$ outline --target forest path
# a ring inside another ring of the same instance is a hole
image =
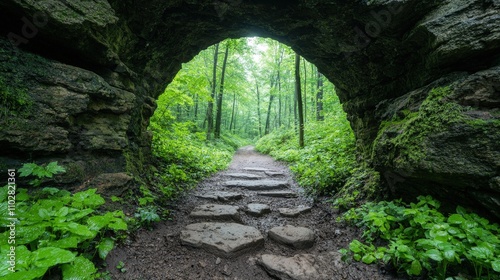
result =
[[[160,223],[153,231],[141,230],[135,240],[112,251],[108,257],[107,264],[113,279],[190,279],[234,279],[249,280],[274,279],[270,274],[279,279],[394,279],[390,276],[382,274],[377,267],[355,262],[348,264],[341,261],[338,249],[347,247],[351,240],[359,237],[359,232],[334,221],[337,215],[326,203],[315,203],[304,195],[302,189],[295,183],[287,166],[255,151],[251,145],[237,151],[228,169],[218,173],[200,183],[196,189],[189,192],[179,200],[171,220]],[[122,272],[116,266],[123,261],[126,271]]]

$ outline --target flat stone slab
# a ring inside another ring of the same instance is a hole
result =
[[[265,204],[262,204],[254,203],[252,204],[248,204],[247,207],[246,212],[250,215],[258,217],[263,216],[263,215],[271,212],[271,210],[269,206]]]
[[[264,196],[272,197],[289,198],[294,198],[298,197],[297,193],[289,191],[275,191],[271,192],[258,192],[257,195]]]
[[[245,180],[234,180],[232,181],[227,181],[224,183],[225,187],[236,188],[243,188],[249,190],[270,190],[287,188],[289,185],[287,181],[264,180],[255,180],[251,181]]]
[[[348,265],[342,262],[340,253],[336,252],[329,252],[318,255],[306,254],[300,254],[289,257],[267,254],[262,255],[260,259],[257,263],[261,266],[271,275],[279,279],[288,280],[320,280],[343,279],[349,279],[348,274],[348,270],[344,268]]]
[[[214,192],[209,192],[204,194],[196,195],[196,197],[204,199],[208,199],[225,202],[227,201],[238,200],[243,198],[243,196],[241,193],[233,192],[216,191]]]
[[[270,238],[280,243],[294,247],[296,249],[304,249],[312,247],[314,244],[315,236],[314,232],[310,229],[302,227],[297,227],[289,225],[279,227],[275,227],[269,230],[268,234]]]
[[[240,216],[238,211],[240,207],[228,205],[208,204],[198,206],[190,213],[190,217],[197,219],[218,220],[230,220],[238,222],[241,221]]]
[[[252,250],[260,248],[264,246],[264,238],[260,232],[256,228],[235,223],[197,223],[188,225],[180,234],[181,244],[197,248],[201,248],[217,256],[226,258],[235,257]]]
[[[297,217],[301,214],[303,213],[307,213],[311,211],[312,207],[309,207],[301,205],[296,208],[279,208],[278,210],[281,215],[287,217]]]
[[[259,172],[264,172],[275,171],[267,168],[255,167],[247,167],[242,169],[246,171]]]
[[[226,176],[233,178],[239,179],[254,180],[262,179],[264,178],[263,176],[249,173],[227,173]]]
[[[282,172],[274,171],[265,171],[264,173],[268,176],[273,177],[283,176],[286,175]]]

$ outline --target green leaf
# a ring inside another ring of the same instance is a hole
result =
[[[65,168],[61,166],[59,166],[57,161],[55,162],[50,162],[45,168],[46,172],[50,174],[48,177],[52,177],[52,175],[61,173],[66,172]]]
[[[97,271],[94,264],[89,260],[81,256],[77,256],[74,260],[72,264],[66,264],[62,265],[63,280],[92,280],[96,278],[94,276]]]
[[[362,257],[362,262],[366,264],[370,264],[374,262],[376,260],[375,256],[372,255],[374,254],[367,254]]]
[[[439,262],[443,260],[443,258],[441,252],[435,249],[431,249],[431,250],[426,251],[425,255],[430,258],[434,260]]]
[[[95,195],[96,189],[90,189],[85,191],[76,193],[73,195],[73,199],[72,206],[79,209],[85,208],[89,207],[94,209],[105,203],[105,201],[100,195],[96,194]]]
[[[97,246],[98,251],[100,258],[104,260],[108,254],[114,247],[114,241],[110,238],[105,238],[101,240],[101,241]]]
[[[48,269],[48,267],[41,267],[37,268],[34,268],[27,271],[18,271],[14,273],[10,273],[2,277],[2,280],[28,280],[37,279],[45,275],[45,274]]]
[[[448,223],[453,224],[462,224],[465,220],[462,215],[458,214],[455,214],[451,215],[448,219]]]
[[[448,261],[451,262],[455,261],[455,260],[457,256],[455,251],[450,249],[446,250],[443,253],[444,258]]]
[[[420,275],[421,271],[422,271],[422,267],[419,260],[414,260],[411,264],[410,269],[409,267],[408,273],[409,275],[413,275],[417,276]]]
[[[28,164],[24,164],[19,170],[18,168],[19,176],[21,177],[25,177],[29,176],[33,174],[33,170],[38,167],[38,165],[34,163],[26,163]]]
[[[77,248],[79,243],[81,242],[81,238],[80,238],[76,236],[71,236],[69,237],[53,241],[50,241],[46,243],[47,247],[56,247],[64,249],[73,248]]]
[[[357,240],[354,240],[350,243],[349,248],[350,250],[355,253],[359,253],[363,251],[362,248],[362,244],[361,242]]]
[[[500,272],[500,259],[497,259],[491,262],[492,266],[492,269],[497,272]]]
[[[6,186],[4,187],[0,187],[0,202],[6,202],[8,197],[8,187]],[[6,212],[1,212],[4,213]]]
[[[69,222],[71,223],[66,223],[60,227],[61,230],[65,230],[77,235],[89,238],[91,238],[95,237],[97,232],[93,231],[92,231],[87,227],[83,225],[73,222]]]
[[[75,258],[75,254],[70,251],[55,247],[44,247],[46,248],[41,248],[33,252],[33,264],[37,267],[44,267],[48,268],[58,264],[67,263],[73,261]]]
[[[23,226],[17,227],[17,232],[16,236],[18,236],[16,243],[17,245],[21,245],[30,243],[38,238],[43,234],[45,233],[45,228],[46,228],[44,224],[41,225],[39,224],[35,225],[29,226]]]
[[[28,250],[26,246],[17,246],[16,249],[16,269],[21,270],[28,270],[31,264],[32,260],[32,252]]]
[[[110,215],[105,215],[103,216],[95,216],[88,218],[87,223],[89,227],[90,230],[97,231],[101,229],[109,224],[111,219]]]

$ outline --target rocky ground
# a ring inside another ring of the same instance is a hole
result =
[[[153,231],[141,230],[134,240],[112,251],[107,260],[108,269],[114,279],[240,279],[245,280],[258,279],[396,279],[381,268],[356,262],[346,263],[340,260],[338,249],[347,247],[349,242],[355,238],[359,238],[360,232],[335,221],[338,214],[325,202],[316,202],[306,197],[293,180],[288,168],[269,157],[256,153],[252,147],[243,147],[236,153],[229,168],[201,182],[198,187],[179,200],[171,220],[160,223]],[[125,269],[116,268],[121,261]]]

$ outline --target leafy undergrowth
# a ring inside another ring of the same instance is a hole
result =
[[[256,150],[270,155],[278,160],[282,160],[290,163],[290,169],[295,173],[298,183],[305,188],[308,193],[320,195],[321,194],[328,194],[336,191],[342,187],[350,176],[355,167],[355,142],[352,130],[348,122],[345,117],[345,113],[340,109],[336,112],[327,114],[324,121],[307,123],[305,127],[305,147],[301,149],[298,146],[298,139],[293,129],[282,129],[275,131],[259,140],[256,145]]]
[[[170,199],[175,197],[184,191],[195,186],[198,181],[209,176],[214,173],[227,167],[231,160],[234,152],[237,148],[245,144],[245,140],[233,135],[223,135],[219,140],[205,141],[206,133],[196,131],[196,127],[190,122],[174,123],[167,128],[161,127],[152,121],[150,128],[154,132],[153,145],[153,154],[158,160],[158,171],[155,175],[163,199]]]
[[[14,184],[10,184],[0,189],[0,208],[3,213],[10,213],[1,217],[0,238],[6,242],[2,242],[0,249],[0,278],[5,279],[22,280],[39,279],[48,275],[58,277],[62,275],[62,279],[94,279],[99,276],[93,261],[106,258],[107,254],[113,249],[115,242],[127,228],[123,211],[103,212],[98,210],[106,201],[92,189],[72,194],[68,191],[50,187],[46,187],[42,189],[16,189]],[[25,164],[19,171],[21,177],[35,176],[30,185],[38,186],[42,180],[64,171],[57,163],[51,163],[44,168],[35,164]]]
[[[460,206],[456,208],[456,213],[446,216],[439,211],[440,203],[429,196],[420,196],[417,203],[406,204],[398,200],[393,201],[369,202],[358,208],[354,208],[346,212],[341,219],[356,226],[361,227],[364,231],[363,236],[365,243],[355,240],[350,243],[349,250],[345,249],[341,250],[346,260],[350,258],[369,264],[378,262],[392,265],[399,272],[417,279],[500,279],[500,227],[477,215],[469,212]],[[381,242],[386,246],[375,246]]]

